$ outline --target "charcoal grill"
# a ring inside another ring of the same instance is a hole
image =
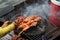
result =
[[[21,4],[15,6],[15,9],[10,12],[11,12],[0,17],[0,18],[2,18],[2,22],[6,21],[6,20],[14,21],[14,19],[16,19],[18,16],[22,15],[22,16],[31,16],[32,14],[34,15],[37,15],[32,13],[31,14],[29,12],[27,13],[25,12],[27,7],[32,6],[32,3],[35,6],[35,4],[37,4],[37,6],[42,5],[43,6],[44,3],[47,4],[45,3],[46,1],[44,2],[44,0],[41,0],[40,1],[39,0],[37,1],[37,0],[26,0],[25,2],[23,2]],[[25,38],[27,36],[27,37],[29,40],[41,40],[42,33],[40,33],[36,35],[30,36],[25,33],[23,33],[25,35]],[[41,13],[43,13],[42,16],[41,16],[41,14],[39,14],[40,12],[39,13],[37,12],[39,16],[43,17],[44,15],[43,15],[44,13],[46,14],[44,10],[41,11],[44,11],[44,12],[41,12]],[[31,33],[30,35],[32,35]],[[46,6],[44,5],[46,7]],[[48,8],[47,9],[48,10]],[[40,31],[40,32],[42,32]],[[42,3],[43,2],[43,3]],[[28,13],[29,13],[29,14]],[[30,15],[29,15],[30,14]]]
[[[0,21],[2,22],[6,22],[4,21],[10,20],[11,22],[15,20],[17,17],[21,15],[22,16],[27,16],[27,17],[32,15],[36,15],[40,16],[44,19],[48,19],[47,16],[49,12],[49,1],[47,0],[27,0],[25,1],[20,4],[16,5],[14,10],[13,10],[7,14],[4,15],[0,17],[0,19],[3,19],[1,20]],[[22,36],[27,38],[29,40],[41,40],[41,36],[45,33],[43,32],[40,33],[36,35],[31,36],[29,36],[33,34],[28,35],[25,33],[22,34]],[[35,8],[36,8],[36,9],[35,10]],[[24,35],[26,36],[23,36]]]

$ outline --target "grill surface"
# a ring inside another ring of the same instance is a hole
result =
[[[25,16],[29,17],[27,16],[36,15],[40,16],[44,19],[48,19],[47,18],[49,11],[49,7],[48,0],[28,0],[24,2],[23,2],[20,4],[15,6],[15,9],[9,13],[1,17],[0,18],[1,18],[3,22],[7,20],[14,21],[17,17],[21,15]],[[41,40],[41,35],[42,37],[43,33],[41,34],[30,36],[25,33],[22,33],[30,40]],[[38,32],[37,31],[37,33],[38,33]]]

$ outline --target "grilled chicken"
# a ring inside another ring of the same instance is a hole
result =
[[[41,21],[41,18],[37,16],[30,16],[32,17],[27,17],[27,18],[23,20],[24,21],[20,23],[19,28],[21,28],[25,31],[32,26],[36,26],[39,21]]]
[[[15,25],[19,25],[19,23],[21,23],[24,19],[26,17],[20,16],[14,21],[15,23]]]

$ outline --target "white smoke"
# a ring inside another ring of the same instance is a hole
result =
[[[38,3],[39,1],[36,3],[29,6],[27,6],[25,10],[27,11],[24,12],[24,16],[27,16],[36,15],[44,17],[47,15],[48,17],[49,12],[50,8],[49,10],[49,5],[47,1],[45,2],[43,1],[45,0],[42,0],[44,3],[40,4]]]

